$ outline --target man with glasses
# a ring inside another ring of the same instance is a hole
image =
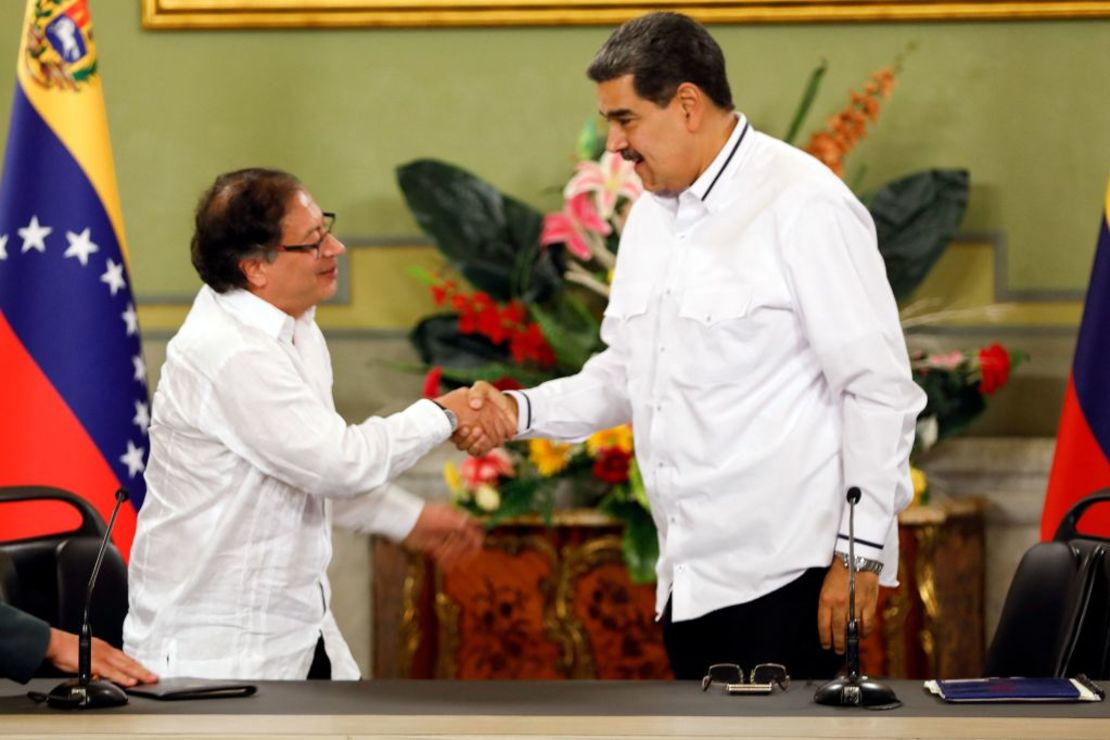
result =
[[[819,161],[757,130],[734,108],[722,50],[703,26],[677,13],[653,13],[629,21],[612,33],[589,67],[601,113],[609,122],[607,148],[633,164],[648,194],[634,202],[625,225],[602,331],[608,349],[589,360],[580,373],[515,394],[522,435],[575,441],[604,428],[632,421],[637,458],[659,537],[657,608],[667,652],[677,679],[701,679],[711,664],[784,664],[796,678],[831,678],[843,653],[848,591],[846,490],[856,485],[864,492],[856,517],[860,612],[864,634],[873,628],[879,581],[892,586],[897,572],[897,512],[911,500],[908,457],[924,395],[911,379],[907,352],[870,215],[845,185]]]
[[[323,212],[296,178],[279,170],[249,169],[221,175],[202,197],[196,212],[191,260],[204,283],[183,325],[170,343],[153,404],[146,498],[138,519],[129,570],[130,610],[124,626],[125,650],[163,676],[259,679],[358,678],[358,669],[332,615],[326,569],[331,556],[331,524],[387,535],[435,558],[445,569],[459,564],[481,547],[480,527],[472,518],[445,504],[425,503],[388,483],[449,436],[460,446],[480,454],[515,431],[515,421],[461,389],[434,400],[420,400],[398,413],[349,426],[336,412],[332,395],[332,368],[324,337],[314,320],[315,306],[336,294],[339,257],[346,247],[330,232],[336,216]]]

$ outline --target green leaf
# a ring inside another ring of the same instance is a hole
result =
[[[442,378],[460,385],[471,385],[475,382],[481,380],[491,383],[506,377],[512,377],[525,388],[533,387],[555,376],[539,371],[531,371],[515,364],[497,363],[490,363],[478,367],[462,370],[444,366]]]
[[[576,155],[579,161],[598,160],[605,151],[605,138],[599,126],[599,119],[597,115],[592,115],[584,124],[579,132],[576,144]]]
[[[915,173],[885,185],[866,199],[877,230],[878,246],[886,265],[887,275],[896,299],[903,300],[919,285],[956,233],[965,212],[969,186],[968,171],[961,169],[935,169]]]
[[[502,301],[518,297],[528,300],[542,300],[551,295],[560,283],[561,274],[551,250],[536,250],[542,228],[543,214],[518,200],[502,194],[492,186],[463,169],[435,160],[417,160],[397,168],[397,179],[408,206],[420,228],[432,239],[457,270],[479,289]],[[527,280],[514,280],[518,253],[531,249],[532,263],[526,266]],[[527,292],[516,292],[514,282],[527,284]]]
[[[522,478],[505,481],[500,487],[501,505],[496,511],[492,513],[486,523],[487,529],[492,528],[507,519],[536,511],[535,501],[536,495],[541,486],[542,480],[535,478]]]
[[[563,294],[558,306],[558,313],[551,313],[537,305],[531,306],[531,313],[551,347],[560,365],[572,372],[576,372],[601,346],[599,336],[599,323],[582,305],[569,295]]]
[[[420,266],[410,266],[405,269],[405,273],[410,277],[425,285],[436,285],[440,280],[426,269]]]
[[[784,141],[789,144],[793,143],[806,119],[818,92],[824,76],[827,70],[827,62],[823,59],[821,64],[812,71],[792,120]]]
[[[640,584],[655,582],[655,567],[659,554],[657,533],[651,514],[637,503],[623,500],[615,496],[611,496],[602,501],[599,508],[623,523],[622,552],[632,582]]]

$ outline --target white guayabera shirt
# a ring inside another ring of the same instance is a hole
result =
[[[817,160],[754,129],[740,115],[734,132],[706,172],[677,198],[646,196],[634,203],[624,232],[601,336],[609,348],[590,360],[578,375],[548,382],[521,395],[521,430],[526,436],[576,440],[602,428],[632,421],[637,455],[659,534],[657,613],[671,595],[674,620],[689,620],[726,606],[747,602],[784,586],[810,567],[829,565],[835,549],[847,551],[847,486],[863,490],[856,517],[857,555],[884,561],[883,584],[894,585],[897,571],[897,513],[913,499],[907,464],[917,416],[925,396],[912,380],[904,341],[869,213],[842,182]]]
[[[200,291],[183,326],[170,344],[154,401],[146,498],[139,515],[129,569],[130,610],[124,625],[124,649],[160,675],[255,679],[303,679],[307,674],[318,638],[323,635],[335,679],[357,679],[358,669],[332,615],[326,569],[331,557],[331,523],[402,539],[412,530],[423,501],[386,484],[450,435],[449,421],[436,405],[425,399],[394,415],[349,426],[334,410],[331,361],[312,309],[296,320],[245,290],[218,294],[206,286]]]

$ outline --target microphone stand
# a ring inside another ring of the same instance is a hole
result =
[[[848,489],[847,500],[849,504],[849,617],[845,628],[846,636],[846,675],[840,675],[820,687],[814,695],[814,701],[819,704],[839,706],[858,706],[877,709],[892,709],[902,705],[893,690],[884,684],[861,674],[859,647],[859,623],[855,611],[856,572],[854,548],[854,509],[861,496],[860,488],[854,486]]]
[[[120,506],[128,497],[127,490],[120,488],[116,494],[116,503],[99,549],[88,585],[78,645],[78,677],[67,680],[52,689],[47,698],[47,703],[50,707],[72,709],[87,709],[122,705],[128,702],[126,694],[117,685],[105,680],[92,680],[91,667],[91,656],[92,640],[89,613],[93,592],[101,565]]]

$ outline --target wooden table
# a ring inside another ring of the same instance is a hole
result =
[[[23,695],[28,688],[46,692],[55,682],[41,679],[26,687],[0,680],[0,737],[21,736],[78,738],[147,737],[451,738],[635,737],[639,740],[681,737],[789,737],[802,738],[880,737],[897,738],[1105,738],[1110,724],[1110,706],[1106,703],[1054,705],[946,705],[923,692],[920,682],[891,681],[905,706],[885,712],[819,706],[811,702],[814,687],[796,683],[787,691],[765,696],[729,696],[712,690],[704,694],[694,682],[654,681],[459,681],[261,682],[255,698],[163,703],[134,697],[127,706],[84,712],[56,710],[34,704]]]

